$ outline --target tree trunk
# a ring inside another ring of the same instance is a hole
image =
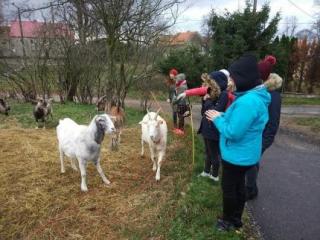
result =
[[[303,62],[300,67],[299,76],[299,78],[297,86],[296,91],[300,93],[301,91],[302,93],[302,84],[304,79],[304,75],[305,63]]]
[[[76,96],[77,86],[77,85],[73,83],[70,88],[67,94],[67,100],[70,101],[74,101],[74,96]]]

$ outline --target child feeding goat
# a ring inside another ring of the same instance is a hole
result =
[[[59,121],[59,125],[57,127],[57,135],[59,144],[59,148],[61,165],[61,172],[64,173],[65,172],[63,156],[65,155],[71,159],[71,165],[74,170],[78,170],[75,164],[75,159],[79,160],[78,161],[81,174],[81,190],[86,192],[88,190],[86,182],[86,167],[87,163],[91,160],[95,165],[98,172],[102,179],[105,184],[110,184],[110,181],[106,178],[100,165],[100,151],[102,142],[103,142],[105,133],[113,133],[115,130],[114,125],[110,118],[107,114],[103,114],[99,115],[96,115],[88,126],[83,125],[79,125],[75,122],[69,118],[64,119]]]

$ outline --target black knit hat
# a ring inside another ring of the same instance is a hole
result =
[[[250,90],[259,85],[262,84],[259,73],[257,60],[255,56],[250,54],[244,54],[244,55],[234,62],[233,62],[229,68],[230,75],[231,77],[234,81],[236,86],[237,92],[241,92]]]

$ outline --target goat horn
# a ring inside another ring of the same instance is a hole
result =
[[[108,95],[103,95],[105,96],[100,97],[97,102],[99,102],[106,98],[107,96]]]
[[[156,120],[161,109],[159,108],[156,113],[155,117],[155,121]]]
[[[150,121],[151,119],[150,113],[148,108],[147,107],[147,112],[149,119]]]

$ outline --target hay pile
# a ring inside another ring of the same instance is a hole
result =
[[[140,158],[140,132],[138,128],[125,129],[122,136],[123,141],[118,152],[110,152],[108,146],[109,142],[106,138],[102,151],[101,166],[111,182],[110,188],[105,186],[92,163],[88,164],[87,175],[88,193],[81,193],[80,188],[80,173],[71,169],[69,159],[65,159],[66,173],[61,175],[56,135],[54,130],[43,130],[12,128],[12,129],[0,129],[0,239],[128,239],[132,233],[144,238],[158,237],[153,235],[152,230],[158,221],[164,209],[173,198],[176,184],[187,176],[186,169],[182,169],[178,160],[170,159],[174,151],[178,148],[176,139],[169,145],[168,154],[162,168],[160,183],[156,183],[151,161],[148,157]]]

